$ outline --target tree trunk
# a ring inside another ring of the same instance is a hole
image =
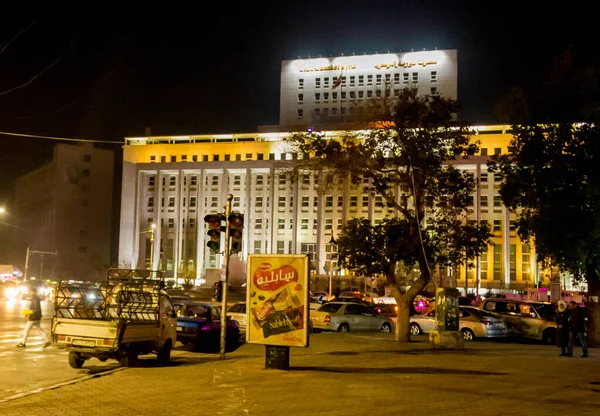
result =
[[[600,347],[600,305],[598,302],[600,295],[600,278],[595,267],[591,266],[586,272],[586,278],[588,286],[588,298],[586,304],[588,311],[587,336],[588,345],[591,347]]]
[[[420,276],[405,293],[404,293],[398,284],[393,284],[391,289],[393,295],[396,300],[398,308],[395,335],[395,340],[399,342],[410,342],[410,320],[411,306],[416,296],[422,291],[431,278],[427,272],[421,272]]]

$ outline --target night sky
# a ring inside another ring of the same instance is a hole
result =
[[[522,9],[527,2],[397,1],[325,1],[240,3],[198,3],[203,6],[136,10],[89,5],[45,13],[10,13],[4,10],[0,19],[0,45],[30,26],[0,54],[0,131],[78,138],[119,141],[125,136],[143,135],[147,125],[154,135],[223,133],[256,131],[257,125],[278,124],[281,61],[300,57],[429,49],[458,49],[460,119],[477,124],[498,123],[493,107],[499,96],[511,86],[525,86],[538,81],[556,56],[571,44],[579,58],[594,59],[599,57],[595,14],[572,1],[554,10]],[[51,160],[53,142],[39,139],[15,138],[0,135],[0,205],[10,196],[15,178]],[[24,83],[58,59],[56,63],[27,86],[8,93],[3,93]],[[118,151],[118,145],[104,145]],[[538,3],[543,7],[551,7],[549,3]]]

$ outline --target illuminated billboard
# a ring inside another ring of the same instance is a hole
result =
[[[292,254],[288,255],[268,254],[250,254],[248,258],[247,275],[247,325],[246,340],[250,343],[278,346],[297,347],[307,347],[309,343],[309,260],[306,254]]]

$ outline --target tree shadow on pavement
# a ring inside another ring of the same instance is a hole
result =
[[[313,367],[305,366],[295,366],[290,368],[291,371],[311,371],[318,372],[341,373],[381,374],[442,374],[465,375],[479,376],[486,375],[506,375],[509,373],[488,371],[480,371],[461,369],[453,369],[430,367],[387,367],[383,368],[363,367],[323,367],[317,366]]]

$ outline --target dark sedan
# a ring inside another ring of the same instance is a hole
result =
[[[184,344],[194,344],[200,347],[211,349],[218,349],[220,344],[221,324],[220,304],[207,302],[196,302],[190,301],[182,304],[178,311],[177,326],[177,340]],[[236,347],[239,339],[240,330],[237,321],[231,319],[227,319],[226,326],[226,338],[227,348],[232,349]]]

